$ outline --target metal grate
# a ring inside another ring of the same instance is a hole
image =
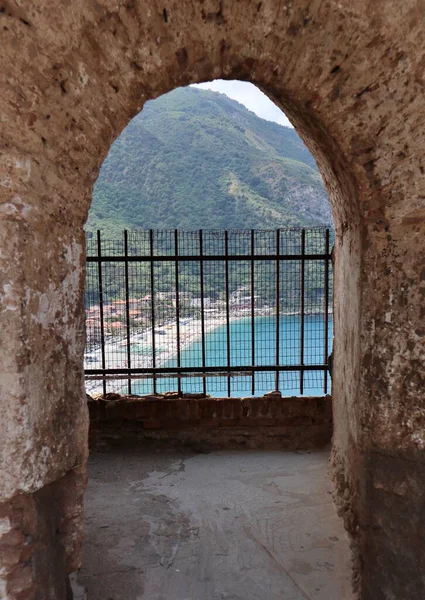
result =
[[[276,390],[288,395],[327,394],[330,388],[327,359],[331,348],[332,332],[331,296],[332,292],[332,272],[330,266],[331,231],[325,228],[291,228],[278,230],[124,231],[121,240],[104,240],[99,231],[87,240],[87,279],[85,296],[87,340],[85,358],[86,387],[88,391],[132,393],[140,394],[176,391],[180,394],[193,392],[218,396],[248,396]]]

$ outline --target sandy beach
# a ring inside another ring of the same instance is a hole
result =
[[[177,355],[177,321],[173,319],[156,326],[154,335],[155,351],[155,367],[163,366]],[[152,352],[153,342],[152,328],[142,330],[134,328],[131,333],[130,340],[130,368],[153,368]],[[125,335],[110,337],[105,341],[105,369],[119,369],[128,367],[128,344]],[[182,352],[202,337],[202,322],[200,318],[180,318],[180,351]],[[86,351],[84,365],[86,369],[102,369],[102,354],[99,346],[94,349]],[[226,324],[226,313],[218,313],[206,316],[204,323],[205,335]],[[85,383],[86,391],[91,394],[103,392],[103,379],[86,379]],[[119,391],[124,387],[126,378],[121,375],[119,379],[108,379],[108,391]],[[230,315],[230,323],[251,317],[250,311],[232,311]],[[274,316],[274,312],[258,310],[255,316]],[[296,316],[297,312],[281,313],[281,316]]]
[[[175,320],[155,327],[155,367],[161,367],[177,355],[177,323]],[[130,337],[130,359],[132,368],[152,368],[152,345],[153,339],[152,328],[141,331],[134,330]],[[105,344],[105,369],[122,368],[127,368],[128,364],[127,345],[127,338],[115,337],[108,340]],[[180,351],[184,350],[202,337],[202,319],[184,318],[180,320]],[[102,369],[102,354],[100,347],[85,353],[85,368]],[[207,317],[204,322],[204,330],[206,334],[226,324],[226,317],[224,313],[213,317]],[[102,392],[103,388],[102,380],[86,380],[85,386],[89,394]],[[230,323],[247,317],[239,315],[230,317]],[[118,387],[122,387],[120,380],[115,380]]]

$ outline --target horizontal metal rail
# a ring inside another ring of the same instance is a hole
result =
[[[228,372],[206,373],[188,373],[184,374],[168,373],[155,374],[155,379],[199,378],[204,379],[211,377],[252,377],[253,373],[242,371],[240,372],[232,372],[229,374]],[[101,375],[86,375],[85,379],[91,381],[101,381],[128,380],[128,375],[113,375],[109,374]],[[151,372],[146,374],[135,374],[131,375],[131,379],[134,380],[152,379],[154,375]]]
[[[229,231],[212,232],[160,231],[124,232],[123,239],[103,240],[100,231],[89,243],[87,250],[86,320],[88,339],[86,357],[85,380],[91,383],[90,391],[114,389],[122,392],[126,382],[128,392],[139,393],[142,387],[157,393],[174,384],[179,396],[191,389],[202,390],[203,396],[215,389],[229,394],[245,385],[241,378],[249,378],[249,392],[253,395],[261,389],[292,389],[297,384],[301,396],[313,379],[325,395],[329,388],[328,363],[332,286],[330,230],[322,227],[309,229]],[[262,333],[262,323],[269,322],[267,333]],[[176,382],[160,385],[159,381],[168,379]],[[237,319],[246,319],[243,327],[238,326]],[[149,381],[131,385],[136,379]]]
[[[222,366],[212,367],[168,367],[146,368],[131,368],[93,369],[86,370],[86,373],[95,374],[102,374],[106,373],[117,374],[124,374],[128,375],[132,374],[149,373],[155,374],[166,373],[211,373],[222,372],[227,374],[231,372],[236,373],[242,371],[248,372],[303,371],[323,371],[327,370],[327,365],[280,365],[232,366],[231,369],[227,369]]]
[[[331,254],[322,253],[320,254],[307,254],[303,255],[299,254],[271,254],[263,255],[259,254],[227,255],[202,255],[202,261],[222,261],[226,262],[231,261],[249,261],[253,260],[264,261],[293,261],[297,260],[304,261],[322,261],[331,259]],[[87,256],[87,262],[97,263],[110,262],[162,262],[173,261],[182,262],[193,261],[200,262],[200,255],[167,255],[149,256],[145,255],[131,256],[104,256]]]

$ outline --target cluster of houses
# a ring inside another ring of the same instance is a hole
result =
[[[103,323],[104,335],[108,337],[118,334],[125,328],[127,320],[127,300],[121,299],[104,303],[102,308],[103,314]],[[223,300],[214,300],[209,297],[199,298],[188,292],[179,292],[178,300],[180,307],[185,307],[186,316],[193,308],[193,316],[203,308],[205,314],[211,317],[224,313],[227,303]],[[143,329],[151,327],[152,295],[148,294],[141,298],[128,298],[128,317],[134,326]],[[175,318],[175,311],[177,303],[177,292],[155,292],[154,301],[154,309],[158,319]],[[101,309],[99,304],[86,308],[86,335],[88,344],[98,344],[101,340]],[[229,306],[232,312],[252,310],[252,300],[247,287],[240,287],[229,295]],[[254,295],[254,303],[258,307],[258,297]]]

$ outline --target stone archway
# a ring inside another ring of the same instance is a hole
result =
[[[302,0],[288,2],[211,0],[196,2],[170,0],[162,4],[152,0],[33,2],[30,7],[12,0],[5,2],[0,13],[2,33],[2,111],[1,298],[2,302],[1,393],[3,416],[1,425],[0,540],[4,561],[0,589],[4,598],[66,598],[65,576],[77,567],[79,558],[82,497],[87,453],[87,417],[82,378],[84,253],[83,224],[87,215],[93,181],[113,139],[148,100],[180,85],[219,78],[242,78],[257,84],[289,116],[317,159],[333,206],[338,238],[335,271],[335,427],[333,459],[338,503],[354,542],[358,588],[363,599],[424,597],[423,493],[425,487],[423,386],[425,190],[423,157],[425,60],[422,0],[409,0],[401,6],[385,2],[372,5],[364,0],[343,0],[338,3]]]

